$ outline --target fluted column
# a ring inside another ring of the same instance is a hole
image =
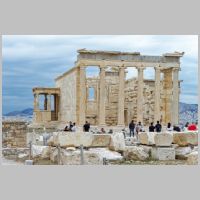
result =
[[[39,110],[39,94],[35,93],[37,94],[34,94],[34,110]]]
[[[100,89],[99,104],[99,125],[105,125],[105,95],[106,97],[105,92],[105,65],[101,65],[100,68]]]
[[[119,69],[119,86],[118,101],[118,126],[124,126],[124,98],[125,98],[124,94],[125,74],[125,70],[124,66],[120,66]]]
[[[137,68],[138,70],[138,86],[137,101],[137,122],[139,122],[139,120],[142,124],[143,120],[143,89],[144,85],[143,78],[143,70],[146,69],[142,66]]]
[[[85,68],[84,66],[80,66],[80,88],[79,90],[80,94],[80,98],[79,113],[79,125],[83,125],[85,122],[85,120],[86,116],[85,118],[86,106],[86,81]]]
[[[44,103],[44,110],[47,110],[47,105],[48,99],[47,98],[47,94],[43,95],[45,96]]]
[[[160,111],[160,68],[158,67],[153,68],[155,69],[155,95],[154,110],[154,121],[156,124],[156,121],[160,121],[160,116],[161,118]]]
[[[47,110],[50,111],[51,111],[51,94],[48,94],[47,103]]]
[[[178,76],[179,68],[173,68],[173,96],[172,100],[173,98],[172,103],[172,123],[174,124],[178,124],[179,120],[179,82],[178,84],[179,80]]]

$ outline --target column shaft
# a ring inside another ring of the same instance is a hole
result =
[[[174,68],[173,71],[173,93],[172,108],[172,123],[174,124],[178,124],[179,122],[179,92],[178,73],[179,69],[178,68]]]
[[[34,94],[34,110],[39,110],[39,94],[35,93],[37,94]]]
[[[143,89],[144,85],[143,80],[143,73],[144,67],[140,67],[136,68],[138,69],[138,86],[137,101],[137,122],[141,121],[139,122],[143,123]]]
[[[100,89],[99,104],[99,125],[105,125],[105,69],[103,65],[101,68],[100,66]]]
[[[85,122],[85,118],[86,118],[85,114],[86,108],[86,82],[85,71],[85,67],[80,67],[80,86],[79,90],[80,94],[80,98],[79,113],[79,125],[83,125]]]
[[[51,94],[48,94],[47,103],[47,110],[50,111],[51,111]]]
[[[154,121],[156,124],[156,121],[160,121],[160,116],[161,118],[160,111],[160,69],[157,67],[155,67],[155,95],[154,110]]]
[[[118,126],[124,126],[124,89],[125,75],[125,71],[124,66],[123,66],[119,68],[119,86],[118,101]]]

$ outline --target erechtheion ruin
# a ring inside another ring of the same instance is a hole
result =
[[[91,125],[110,126],[126,126],[131,120],[140,121],[147,125],[158,120],[163,124],[170,122],[173,124],[178,124],[179,118],[179,105],[180,83],[179,77],[180,65],[180,58],[184,54],[177,52],[164,54],[161,56],[156,56],[142,55],[138,52],[101,51],[81,49],[77,51],[78,55],[75,66],[65,73],[55,79],[55,88],[33,88],[34,100],[34,123],[46,123],[54,121],[61,122],[67,122],[71,121],[75,122],[79,125],[83,125],[87,119]],[[98,77],[86,77],[85,68],[98,66],[100,70]],[[155,69],[155,80],[144,79],[144,70],[150,67]],[[138,72],[137,77],[126,80],[126,72],[128,67],[136,68]],[[39,104],[39,96],[44,94],[44,109],[41,110]],[[94,93],[94,98],[89,99],[91,89]],[[54,96],[54,100],[52,101],[52,96]]]

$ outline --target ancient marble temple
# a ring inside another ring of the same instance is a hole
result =
[[[59,123],[72,121],[77,123],[77,125],[83,125],[87,119],[92,125],[107,126],[126,126],[131,120],[140,121],[146,125],[152,122],[161,121],[165,126],[169,121],[173,124],[178,124],[179,118],[178,114],[179,108],[180,80],[179,82],[180,60],[184,53],[177,52],[164,54],[161,56],[142,55],[138,52],[101,51],[81,49],[77,51],[78,53],[77,60],[74,67],[55,79],[55,88],[33,88],[34,100],[34,117],[33,122],[37,124],[56,122]],[[99,67],[99,75],[96,77],[86,77],[86,67]],[[155,80],[144,79],[144,71],[148,68],[153,68],[155,71]],[[137,77],[126,80],[127,67],[128,69],[136,68],[138,72]],[[39,98],[42,94],[44,97],[43,109],[40,109]],[[89,98],[92,90],[93,98]]]

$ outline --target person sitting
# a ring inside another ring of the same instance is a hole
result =
[[[67,125],[64,129],[64,131],[69,131],[69,129]]]
[[[183,131],[188,131],[188,128],[189,122],[186,122],[185,127],[184,125]]]
[[[149,127],[149,132],[154,132],[155,130],[155,125],[154,127],[153,122],[151,122],[151,125]]]
[[[86,120],[86,122],[83,127],[84,132],[89,132],[90,126],[90,125]]]
[[[69,131],[73,131],[72,130],[73,125],[71,121],[69,123]]]
[[[166,130],[169,131],[173,131],[173,126],[172,128],[170,121],[167,125],[167,126]]]
[[[73,126],[71,129],[72,132],[75,132],[76,130],[76,123],[74,121]]]
[[[107,133],[106,132],[104,128],[101,128],[101,133],[103,134]]]
[[[179,126],[178,125],[174,125],[173,131],[180,132],[181,130]]]
[[[161,132],[162,128],[162,126],[159,122],[158,120],[157,123],[155,126],[155,131],[157,132]]]
[[[188,130],[191,131],[196,131],[197,129],[197,127],[195,123],[193,122],[189,125],[188,126]]]

